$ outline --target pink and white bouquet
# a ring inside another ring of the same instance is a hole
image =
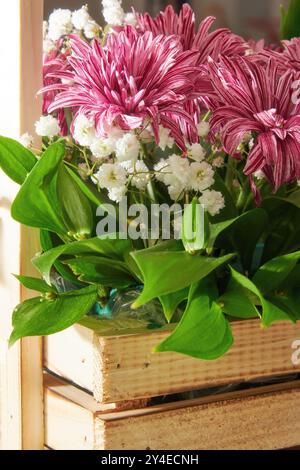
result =
[[[43,139],[43,151],[33,150],[31,135],[22,136],[21,144],[4,137],[0,139],[0,167],[22,187],[12,207],[12,215],[18,222],[40,229],[42,252],[33,259],[44,280],[20,276],[20,282],[42,294],[38,297],[24,302],[14,312],[12,342],[24,336],[52,334],[78,322],[104,332],[164,327],[169,322],[178,323],[172,334],[157,347],[157,351],[175,351],[204,359],[214,359],[227,352],[233,342],[230,322],[234,319],[260,318],[264,327],[278,320],[299,321],[300,226],[300,37],[269,46],[239,37],[226,28],[212,30],[214,18],[206,18],[196,28],[194,11],[185,3],[178,15],[170,5],[155,18],[134,11],[125,13],[119,0],[103,0],[103,15],[108,24],[103,28],[91,18],[86,5],[77,11],[55,10],[44,27],[44,66],[43,115],[36,124],[36,131]],[[283,30],[288,30],[290,16],[288,11],[283,19]]]

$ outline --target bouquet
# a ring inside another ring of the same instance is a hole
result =
[[[41,294],[20,304],[14,311],[11,344],[23,337],[53,334],[79,322],[104,334],[144,328],[165,328],[170,322],[174,327],[169,337],[155,351],[174,351],[207,360],[215,359],[226,353],[233,344],[231,322],[240,319],[260,318],[263,328],[282,320],[295,322],[299,320],[300,252],[300,40],[294,19],[300,12],[299,2],[292,1],[289,10],[283,13],[282,26],[283,41],[275,46],[244,39],[227,29],[210,30],[215,18],[207,17],[196,28],[193,10],[186,3],[177,15],[170,5],[155,18],[135,12],[124,13],[120,0],[103,0],[103,14],[107,24],[103,29],[90,16],[86,6],[74,12],[60,9],[53,12],[44,27],[44,65],[43,114],[36,124],[36,131],[43,141],[42,149],[33,149],[32,136],[25,134],[19,142],[4,137],[0,138],[0,165],[10,178],[21,185],[11,210],[13,218],[25,225],[39,229],[42,251],[32,260],[42,279],[18,276],[20,283]]]

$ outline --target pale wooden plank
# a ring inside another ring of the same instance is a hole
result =
[[[75,327],[46,339],[45,365],[55,372],[93,392],[96,399],[105,403],[139,399],[240,381],[244,381],[262,377],[300,372],[300,365],[294,365],[291,360],[293,342],[300,337],[300,326],[285,322],[278,323],[267,329],[262,329],[257,320],[234,322],[233,329],[235,344],[231,351],[218,361],[202,361],[174,353],[152,354],[153,347],[163,340],[170,332],[162,331],[130,335],[106,337],[94,335],[94,348],[91,340],[85,341],[88,332],[82,327]],[[91,386],[91,373],[95,377]]]
[[[180,450],[233,449],[238,450],[291,448],[300,444],[300,382],[292,382],[238,392],[206,397],[136,410],[100,414],[84,407],[82,402],[70,401],[69,399],[50,390],[46,390],[46,445],[57,450],[65,450],[79,448],[102,450],[167,450],[176,449]],[[90,430],[94,424],[94,431]]]
[[[21,62],[20,79],[21,98],[20,119],[20,133],[28,132],[34,134],[34,124],[41,114],[42,105],[41,97],[37,98],[37,92],[42,86],[42,45],[43,31],[42,27],[43,19],[43,1],[37,0],[20,0],[20,58]],[[43,449],[44,441],[43,406],[42,348],[42,338],[27,338],[22,340],[21,347],[22,398],[22,448],[26,450],[37,449]],[[21,226],[21,249],[20,272],[24,275],[34,276],[38,275],[31,263],[31,258],[40,250],[38,232]],[[21,300],[36,296],[33,292],[21,287]],[[40,141],[36,139],[36,145],[40,145]]]

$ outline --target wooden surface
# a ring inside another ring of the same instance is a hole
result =
[[[0,331],[1,370],[0,387],[0,419],[1,423],[0,444],[1,449],[42,449],[43,437],[41,339],[29,339],[9,349],[7,341],[11,331],[11,317],[14,307],[27,296],[11,273],[30,274],[29,262],[31,257],[37,251],[36,236],[12,221],[9,213],[11,204],[18,190],[18,186],[13,183],[0,171],[0,255],[1,259],[0,278],[0,296],[1,300]],[[0,42],[1,74],[0,103],[1,101],[0,134],[17,139],[26,131],[33,133],[34,123],[41,114],[41,105],[35,94],[41,85],[43,0],[11,0],[5,4],[4,12],[0,16]]]
[[[105,403],[144,398],[246,380],[262,377],[300,372],[300,365],[293,365],[291,359],[293,353],[292,344],[300,335],[300,324],[296,325],[286,322],[278,323],[267,329],[262,329],[257,320],[234,322],[233,329],[235,344],[231,351],[218,361],[203,361],[172,353],[152,354],[153,347],[165,338],[168,333],[164,331],[131,335],[107,337],[94,336],[93,342],[90,338],[90,330],[77,326],[57,335],[49,337],[45,340],[45,364],[47,368],[91,391],[98,401]]]
[[[45,416],[46,430],[45,445],[53,449],[60,450],[78,449],[83,450],[168,450],[175,449],[179,450],[234,449],[238,450],[259,449],[264,450],[290,448],[299,445],[300,439],[300,382],[280,384],[249,390],[160,405],[137,410],[112,412],[97,411],[97,405],[91,401],[91,397],[85,393],[87,400],[83,403],[82,391],[74,389],[70,400],[70,391],[65,394],[62,387],[58,393],[52,388],[47,388],[45,394]],[[65,385],[66,389],[70,389],[71,385]]]

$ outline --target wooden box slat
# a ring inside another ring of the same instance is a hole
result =
[[[106,412],[86,393],[67,384],[57,390],[54,384],[47,386],[45,393],[45,416],[46,446],[56,450],[78,449],[83,450],[168,450],[175,449],[179,450],[234,449],[244,450],[259,449],[269,450],[296,447],[300,441],[300,382],[295,382],[252,389],[241,392],[237,392],[172,403],[130,411]]]
[[[262,329],[258,320],[234,322],[232,326],[235,343],[233,348],[222,358],[216,361],[204,361],[173,353],[152,354],[153,347],[163,340],[170,333],[165,331],[149,332],[131,335],[102,337],[85,328],[78,326],[45,339],[44,364],[46,368],[92,392],[98,402],[107,403],[146,398],[240,381],[246,381],[257,378],[300,372],[300,365],[293,365],[291,358],[293,352],[292,343],[300,337],[300,324],[295,325],[288,322],[280,322],[267,329]]]

